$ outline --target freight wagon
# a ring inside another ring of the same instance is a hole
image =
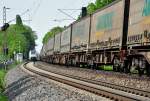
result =
[[[46,49],[45,51],[46,47],[45,48],[46,44],[43,44],[42,48],[40,52],[40,57],[39,55],[40,60],[45,61],[46,61]]]
[[[61,39],[60,52],[61,53],[60,58],[60,62],[59,63],[63,65],[67,65],[68,63],[70,50],[71,44],[71,29],[72,31],[71,25],[66,28],[65,29],[61,34]]]
[[[53,59],[53,63],[58,64],[59,64],[60,60],[60,52],[61,38],[61,33],[59,33],[55,35],[54,44],[54,48]]]
[[[82,65],[83,66],[87,64],[87,61],[85,60],[86,56],[86,51],[88,47],[89,43],[90,25],[91,18],[92,17],[88,16],[86,17],[81,20],[77,21],[72,24],[72,31],[71,44],[71,48],[70,63],[72,65],[78,66]]]
[[[141,74],[143,73],[150,74],[150,0],[117,0],[109,5],[98,10],[94,13],[70,24],[62,33],[59,33],[49,40],[47,46],[44,45],[41,54],[42,59],[47,57],[48,62],[74,66],[81,66],[98,68],[103,65],[112,65],[114,71],[124,72],[128,73],[133,71],[137,71]]]

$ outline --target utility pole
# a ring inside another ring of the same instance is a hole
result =
[[[6,22],[6,7],[4,5],[3,10],[3,26]]]
[[[3,48],[4,54],[6,57],[8,53],[7,40],[7,34],[5,29],[4,34],[4,41]],[[7,20],[6,17],[6,10],[11,8],[6,8],[4,5],[3,10],[3,26],[5,26]]]
[[[6,40],[6,31],[4,31],[3,35],[4,33],[4,38],[3,47],[4,57],[6,54],[6,43],[7,45]],[[6,7],[4,5],[3,10],[3,27],[6,22]]]
[[[19,42],[19,53],[21,53],[20,41]]]

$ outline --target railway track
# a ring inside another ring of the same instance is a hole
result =
[[[139,95],[133,94],[126,92],[125,93],[126,89],[127,88],[122,88],[125,90],[121,91],[122,89],[120,86],[120,90],[115,88],[117,86],[110,84],[108,84],[103,82],[103,84],[101,84],[96,81],[87,80],[82,78],[76,77],[74,77],[70,75],[66,74],[62,74],[54,72],[52,72],[42,69],[44,68],[39,68],[43,66],[42,65],[37,67],[33,67],[33,66],[31,67],[27,66],[27,62],[25,65],[24,63],[24,68],[39,75],[43,76],[47,78],[52,79],[56,81],[70,85],[75,87],[81,89],[91,92],[104,97],[109,98],[116,101],[150,101],[149,94],[146,93],[148,92],[144,92],[144,93],[146,97],[145,98],[142,94],[141,96]],[[136,93],[143,94],[143,92],[139,90],[134,90]]]
[[[47,68],[42,68],[46,65],[39,64],[36,64],[36,67],[40,69],[41,69],[54,73],[65,76],[76,79],[81,80],[87,82],[88,82],[99,85],[107,87],[114,89],[119,90],[130,93],[135,94],[140,96],[149,97],[150,99],[150,92],[148,91],[146,91],[142,90],[129,87],[122,86],[110,83],[99,81],[94,80],[90,80],[90,79],[77,76],[76,77],[72,75],[68,74],[63,74],[59,72],[53,71],[51,71],[51,70]]]

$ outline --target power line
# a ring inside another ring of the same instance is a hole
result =
[[[24,15],[31,10],[28,9],[22,13],[21,14],[22,17]]]
[[[70,14],[71,16],[78,11],[76,10],[74,11]]]
[[[80,9],[59,9],[62,10],[82,10]]]
[[[39,0],[39,2],[33,13],[32,19],[34,16],[35,16],[42,3],[43,0]]]
[[[68,20],[75,20],[73,19],[55,19],[51,21],[60,22]]]
[[[80,9],[58,9],[58,11],[59,11],[70,18],[74,20],[77,20],[69,14],[64,11],[65,10],[82,10]]]
[[[35,0],[32,4],[30,8],[30,12],[32,10],[32,6],[33,7],[36,5],[37,1],[38,0]]]
[[[20,16],[22,16],[26,14],[28,11],[29,13],[29,9],[28,9],[22,13],[21,14]],[[8,23],[10,23],[16,20],[16,18],[13,19],[8,21]]]

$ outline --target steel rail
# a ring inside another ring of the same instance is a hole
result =
[[[85,90],[96,94],[104,97],[109,98],[112,100],[119,101],[148,101],[148,98],[139,96],[131,96],[130,94],[124,93],[121,91],[123,93],[120,93],[120,91],[114,90],[112,89],[111,91],[110,88],[105,89],[107,88],[106,87],[102,88],[104,87],[99,87],[99,85],[94,84],[80,80],[76,79],[72,80],[66,79],[65,78],[51,75],[50,72],[48,74],[41,71],[38,71],[34,69],[32,69],[26,66],[27,62],[25,65],[24,63],[24,68],[32,72],[44,77],[60,82],[66,84],[73,86],[77,88]],[[57,75],[59,75],[58,73]],[[60,76],[62,76],[61,74]],[[82,82],[79,82],[80,81]]]
[[[51,69],[45,68],[41,68],[44,66],[40,64],[38,64],[34,66],[38,67],[37,68],[51,72],[57,74],[65,76],[71,78],[80,80],[91,83],[103,86],[118,90],[119,90],[130,93],[142,96],[147,97],[149,97],[150,99],[150,92],[148,91],[137,89],[129,87],[117,85],[117,84],[110,83],[101,81],[92,80],[90,79],[77,76],[75,76],[65,73],[63,74],[59,72],[53,71],[49,70]]]

